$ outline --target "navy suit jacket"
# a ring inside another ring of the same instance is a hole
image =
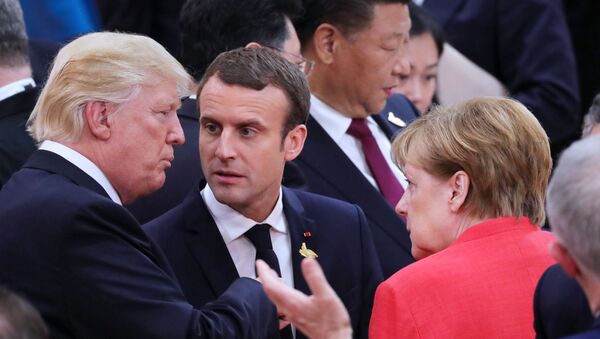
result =
[[[568,29],[562,8],[562,1],[556,0],[426,0],[422,6],[434,15],[442,27],[448,42],[472,61],[500,80],[509,90],[510,95],[527,106],[540,121],[549,136],[554,155],[578,137],[580,126],[579,94],[576,64]]]
[[[0,192],[0,283],[26,297],[39,310],[48,326],[52,338],[205,338],[264,337],[277,332],[278,324],[275,310],[258,283],[250,279],[239,279],[215,302],[197,311],[186,301],[163,254],[149,239],[131,214],[111,200],[100,185],[77,167],[56,154],[46,151],[36,151],[20,171],[13,176]]]
[[[34,107],[37,100],[38,92],[37,88],[33,88],[17,94],[0,101],[0,190],[9,177],[23,165],[26,160],[36,149],[35,144],[33,140],[26,130],[26,123]]]
[[[356,206],[328,198],[283,187],[283,208],[288,224],[291,240],[294,287],[310,295],[310,291],[301,272],[300,263],[303,258],[298,252],[303,242],[318,254],[318,259],[330,284],[343,301],[349,312],[356,337],[367,338],[369,323],[375,290],[382,278],[368,225],[362,211]],[[181,285],[184,294],[195,307],[200,307],[220,296],[238,276],[234,263],[215,223],[200,194],[200,190],[205,186],[205,181],[194,187],[183,203],[162,216],[143,226],[147,234],[160,246],[170,262]]]
[[[301,154],[294,162],[300,169],[308,186],[309,191],[342,200],[359,206],[364,211],[369,223],[385,279],[414,261],[411,255],[411,245],[404,221],[395,213],[394,209],[383,196],[364,176],[338,146],[329,136],[322,126],[311,116],[307,124],[308,136]],[[378,124],[390,139],[399,131],[399,127],[392,124],[387,120],[388,112],[393,111],[397,117],[408,123],[417,117],[417,110],[404,96],[396,95],[391,97],[383,113],[371,116]]]
[[[571,336],[565,337],[565,339],[596,339],[600,338],[600,318],[596,318],[593,323],[593,325],[591,329],[585,332]]]
[[[577,281],[566,274],[557,263],[547,269],[539,280],[534,296],[534,325],[536,332],[536,338],[557,338],[581,332],[590,328],[594,320],[586,296]]]

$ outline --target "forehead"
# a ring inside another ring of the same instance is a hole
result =
[[[222,81],[215,75],[208,80],[202,89],[198,98],[200,115],[206,118],[226,117],[234,120],[247,118],[251,116],[260,116],[266,119],[273,119],[278,120],[282,119],[287,112],[290,103],[282,90],[272,85],[267,86],[261,90],[256,90],[238,85],[233,85],[227,84]]]
[[[397,38],[402,38],[409,35],[411,24],[408,8],[408,6],[400,3],[393,3],[391,4],[376,4],[374,7],[374,13],[373,18],[369,26],[356,33],[357,36],[363,36],[369,39],[377,39],[379,40]]]
[[[167,109],[177,109],[181,104],[181,100],[178,95],[176,82],[168,79],[156,79],[156,81],[152,81],[151,84],[140,85],[138,90],[140,91],[134,100],[140,103],[143,103],[154,108]]]

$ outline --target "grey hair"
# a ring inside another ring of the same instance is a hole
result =
[[[592,130],[595,125],[600,124],[600,92],[595,97],[588,111],[584,118],[582,133],[582,137],[586,137],[590,136]]]
[[[567,248],[576,260],[600,278],[600,230],[600,178],[600,136],[593,136],[576,142],[563,152],[559,160],[550,183],[546,201],[547,212],[550,224],[559,242]]]
[[[29,53],[28,42],[22,10],[18,0],[0,0],[0,66],[9,67],[23,66],[29,63]]]

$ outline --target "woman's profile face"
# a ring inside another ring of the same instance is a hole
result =
[[[422,168],[407,161],[404,167],[404,173],[409,183],[408,187],[396,207],[396,212],[400,215],[405,217],[412,244],[411,252],[414,258],[419,260],[444,249],[450,245],[456,237],[456,233],[453,220],[454,216],[449,207],[449,201],[453,197],[450,179],[443,179],[432,175]]]
[[[399,86],[394,88],[394,92],[403,94],[418,108],[421,114],[426,113],[431,105],[437,85],[437,80],[439,57],[439,53],[431,33],[424,33],[410,38],[408,46],[408,58],[410,65],[410,73],[400,76]]]

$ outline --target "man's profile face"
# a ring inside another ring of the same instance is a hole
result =
[[[260,91],[236,85],[225,84],[215,75],[206,82],[199,96],[200,125],[199,142],[199,150],[202,161],[202,168],[209,186],[218,201],[229,206],[249,218],[260,221],[265,212],[270,213],[278,197],[285,161],[290,159],[288,150],[290,145],[287,141],[289,132],[282,144],[282,129],[289,110],[289,101],[282,90],[270,85]]]
[[[132,100],[126,103],[108,117],[111,127],[111,156],[114,160],[114,164],[105,170],[108,178],[119,194],[123,203],[127,204],[144,195],[150,194],[163,186],[165,179],[165,170],[170,168],[174,156],[173,149],[173,144],[182,144],[185,139],[176,112],[180,104],[180,99],[177,94],[175,82],[162,79],[153,86],[141,86],[140,91]]]
[[[352,112],[345,113],[355,117],[363,117],[380,112],[384,108],[386,100],[392,93],[392,88],[398,85],[398,75],[408,72],[406,56],[407,45],[411,24],[407,5],[393,3],[395,4],[375,4],[374,9],[374,17],[370,25],[362,30],[341,39],[337,50],[333,52],[335,57],[330,76],[335,77],[335,83],[340,85],[340,92],[343,98],[335,98],[347,103],[346,106],[352,107]]]

